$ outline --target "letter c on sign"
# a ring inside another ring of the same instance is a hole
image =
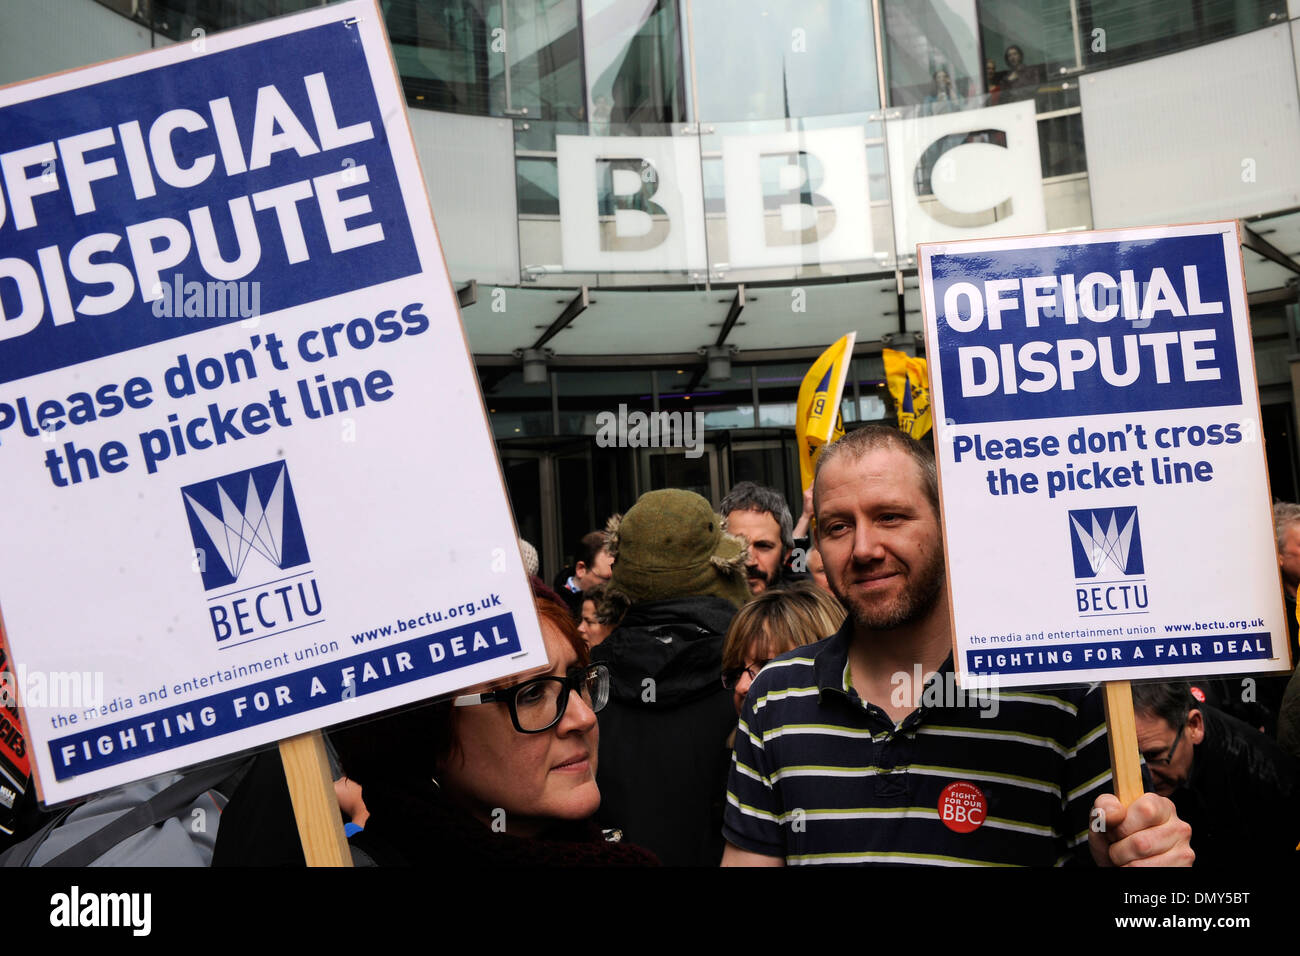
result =
[[[915,166],[913,179],[918,196],[933,196],[935,202],[920,204],[925,213],[938,222],[956,228],[969,227],[962,217],[993,210],[999,219],[1009,218],[1014,211],[1010,193],[1012,185],[1002,168],[1009,158],[1006,130],[982,129],[946,134],[933,141],[922,153]]]

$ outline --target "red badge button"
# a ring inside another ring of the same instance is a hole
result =
[[[1199,703],[1206,703],[1206,697],[1203,691],[1198,687],[1193,685],[1189,688],[1192,695]]]
[[[960,781],[949,784],[942,792],[938,806],[940,818],[946,827],[958,833],[968,833],[974,831],[984,822],[988,806],[987,799],[980,789],[968,782]]]

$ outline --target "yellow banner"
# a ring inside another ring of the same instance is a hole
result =
[[[819,356],[803,379],[798,395],[796,421],[796,428],[802,486],[805,491],[811,486],[816,462],[823,447],[839,439],[845,433],[839,411],[841,398],[856,339],[856,332],[850,332],[838,340]]]
[[[926,359],[910,356],[897,350],[883,349],[882,353],[888,388],[896,403],[899,429],[915,439],[923,437],[932,427],[932,420]]]

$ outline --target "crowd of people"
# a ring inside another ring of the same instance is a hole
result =
[[[1300,834],[1300,683],[1287,675],[1133,684],[1133,698],[1146,793],[1125,808],[1114,795],[1101,685],[997,693],[997,707],[942,691],[954,686],[946,576],[934,458],[926,447],[891,427],[866,425],[824,449],[797,522],[780,492],[745,481],[730,490],[717,512],[698,494],[676,489],[653,490],[578,542],[573,563],[548,587],[539,576],[536,550],[521,542],[550,666],[545,674],[466,689],[456,697],[331,730],[341,814],[347,819],[354,862],[366,865],[442,864],[676,866],[838,864],[1035,865],[1232,865],[1293,859]],[[302,865],[303,859],[279,756],[268,750],[231,778],[211,865]],[[1278,553],[1295,661],[1300,570],[1300,505],[1275,508]]]
[[[1024,50],[1017,44],[1010,44],[1003,53],[1005,69],[999,69],[994,59],[988,57],[984,62],[984,87],[981,92],[973,78],[955,77],[951,68],[946,62],[940,61],[931,67],[931,83],[923,98],[921,111],[923,115],[933,115],[957,111],[971,106],[980,93],[984,94],[982,105],[989,106],[1031,98],[1036,94],[1044,79],[1044,65],[1031,66],[1026,64]]]
[[[556,834],[563,834],[575,861],[692,866],[839,863],[1087,865],[1207,865],[1291,859],[1299,836],[1297,755],[1287,750],[1286,732],[1300,728],[1300,686],[1278,677],[1134,684],[1134,703],[1147,793],[1125,808],[1113,794],[1101,687],[1077,686],[1001,695],[995,711],[924,690],[901,695],[899,675],[926,674],[925,689],[953,682],[947,595],[934,460],[927,448],[891,428],[868,425],[826,449],[797,522],[780,491],[743,481],[724,497],[717,512],[698,494],[674,489],[652,491],[578,543],[572,564],[548,587],[535,576],[534,591],[554,664],[552,675],[470,697],[497,705],[494,723],[472,747],[466,722],[443,726],[453,706],[427,708],[438,764],[419,768],[426,818],[440,821],[457,805],[478,820],[477,836],[505,859],[557,859]],[[1300,584],[1300,506],[1277,507],[1277,542],[1295,649],[1295,593]],[[339,748],[368,756],[361,780],[401,761],[372,744]],[[353,841],[382,864],[374,836]],[[542,713],[521,724],[520,707],[535,700]],[[407,805],[401,830],[418,829]],[[374,724],[356,732],[374,738]]]

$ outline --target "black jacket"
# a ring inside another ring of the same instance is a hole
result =
[[[575,621],[580,621],[583,600],[582,591],[573,592],[568,588],[567,583],[572,575],[571,569],[567,569],[557,576],[553,583],[553,590],[558,594],[568,607]]]
[[[603,798],[598,818],[602,825],[621,828],[627,841],[653,851],[664,865],[717,866],[722,853],[721,819],[730,754],[725,744],[737,721],[731,694],[721,684],[722,641],[736,607],[719,597],[692,597],[632,605],[619,627],[592,651],[592,660],[607,664],[611,672],[611,699],[599,716],[600,744],[597,781]]]
[[[1205,739],[1195,747],[1190,780],[1171,795],[1179,816],[1192,826],[1191,846],[1196,854],[1196,866],[1257,866],[1263,862],[1293,862],[1300,829],[1300,764],[1268,738],[1241,721],[1206,705],[1200,707],[1205,723]]]

